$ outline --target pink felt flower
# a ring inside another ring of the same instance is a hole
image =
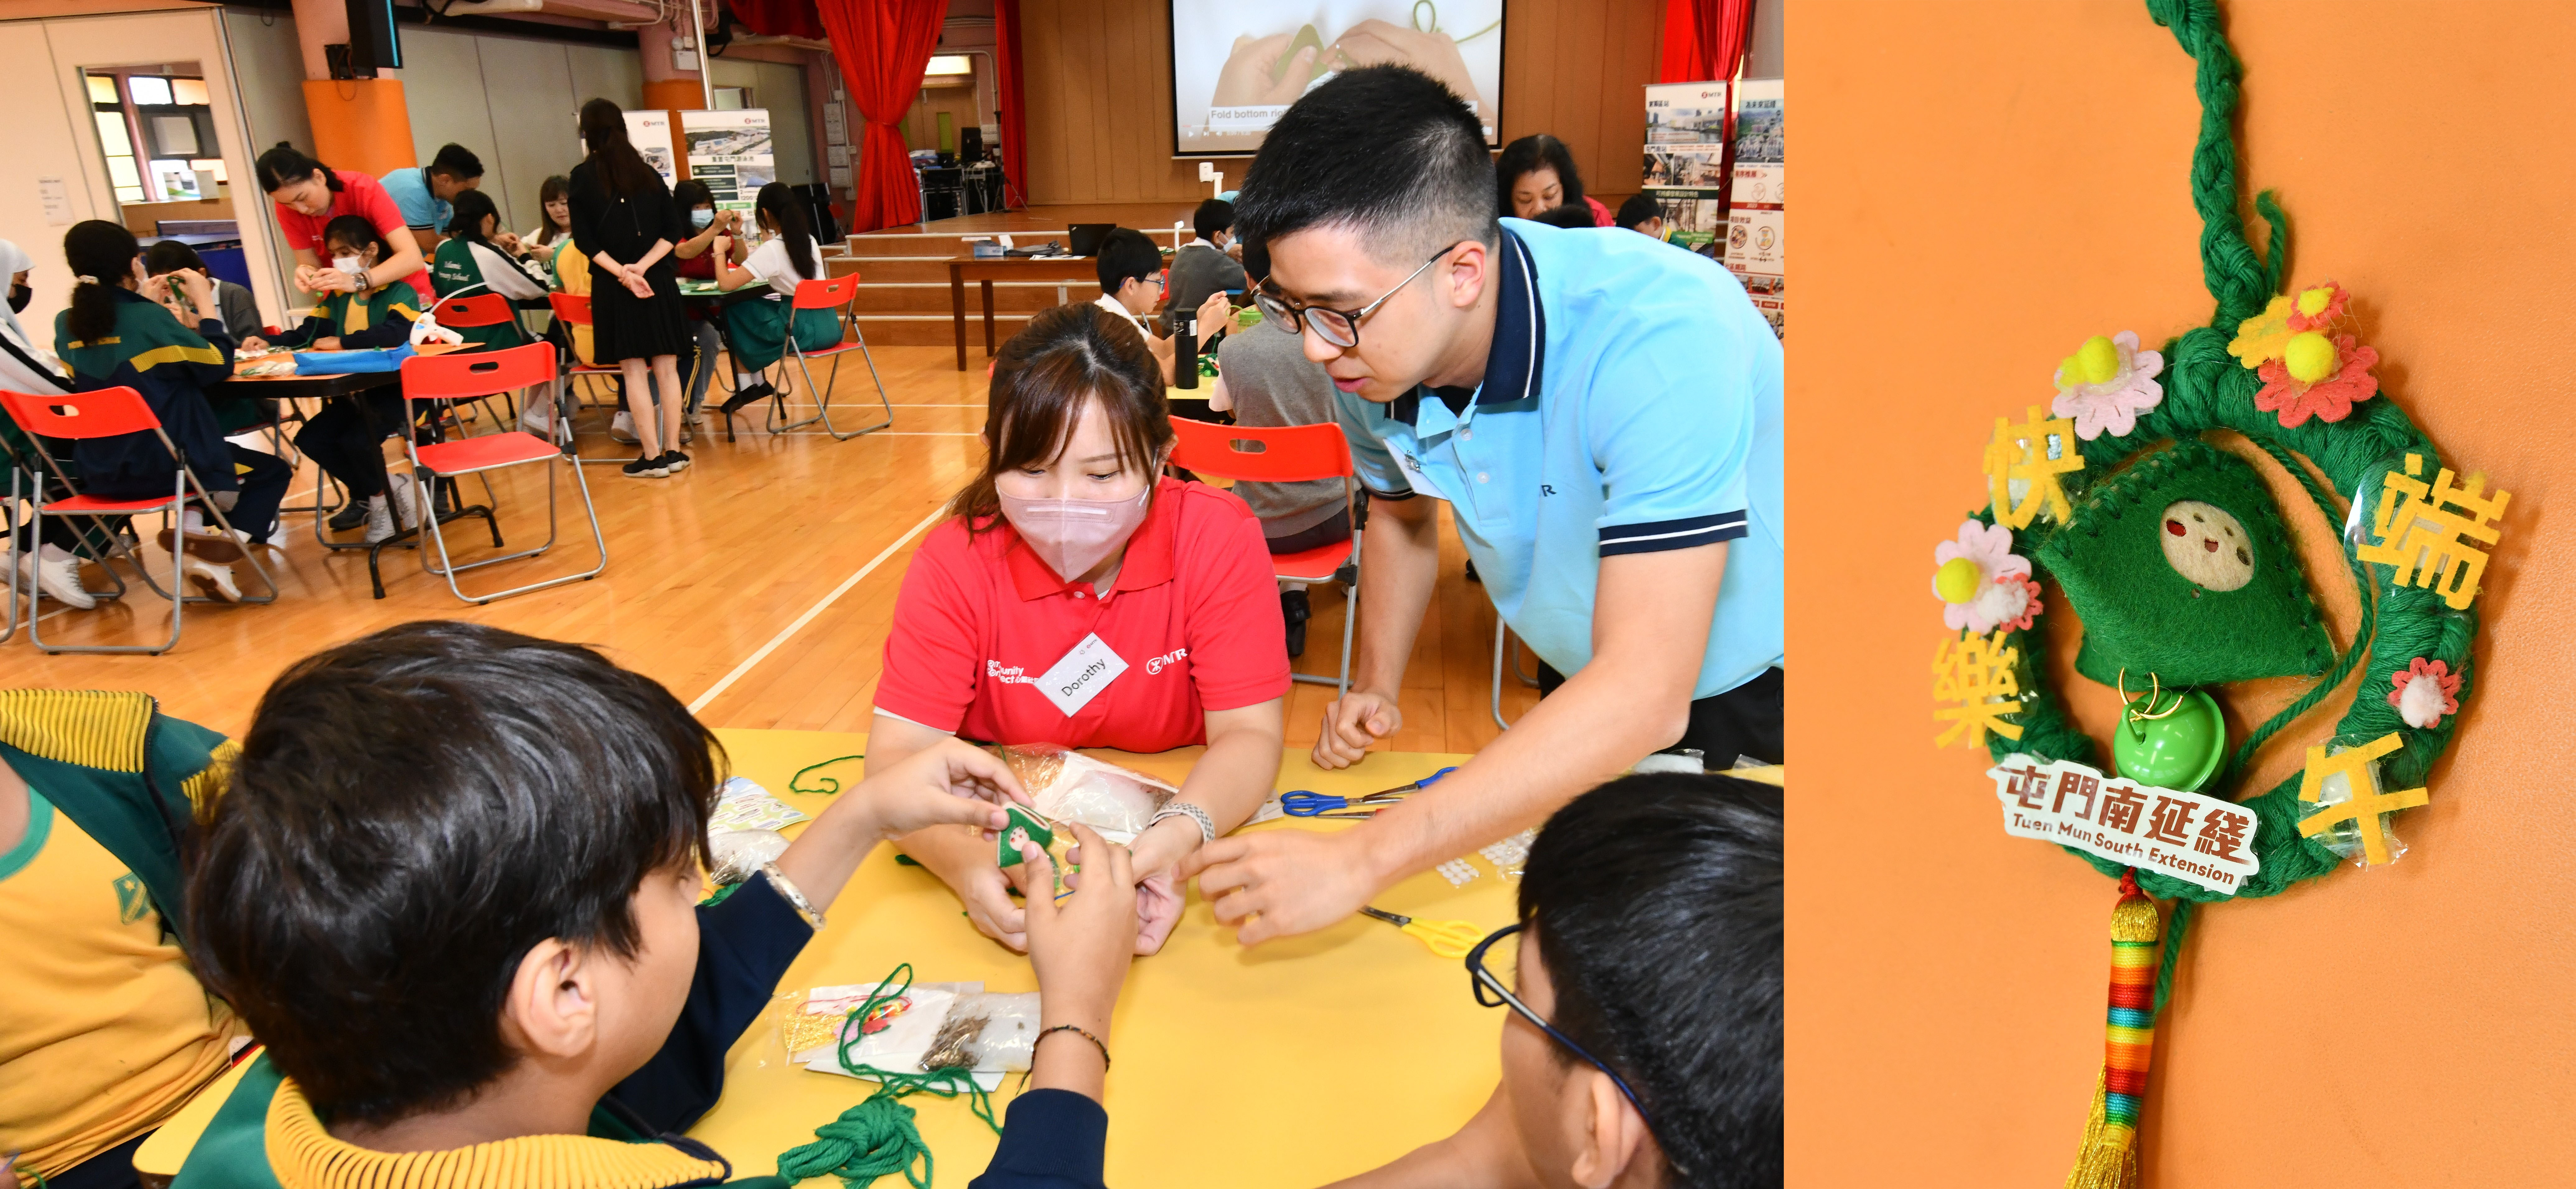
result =
[[[2462,675],[2450,673],[2445,661],[2420,658],[2412,659],[2408,668],[2392,674],[2393,689],[2387,699],[2407,724],[2418,729],[2430,729],[2438,726],[2444,717],[2458,713],[2456,695],[2463,681]]]
[[[2293,371],[2294,355],[2262,363],[2258,371],[2265,385],[2254,398],[2257,409],[2277,413],[2283,428],[2296,428],[2312,416],[2327,422],[2339,422],[2350,414],[2353,403],[2371,398],[2378,390],[2378,381],[2371,371],[2379,359],[2374,349],[2358,345],[2353,336],[2309,332],[2298,337],[2313,337],[2330,355],[2310,370],[2317,379],[2304,381]]]
[[[2318,285],[2302,289],[2293,296],[2286,321],[2287,329],[2293,332],[2321,330],[2333,325],[2349,312],[2350,294],[2336,282],[2328,281]]]
[[[1934,593],[1944,604],[1944,621],[1947,628],[1983,635],[2001,626],[2025,629],[2040,610],[2037,584],[2031,580],[2032,566],[2028,559],[2012,553],[2012,531],[1970,519],[1962,522],[1956,540],[1940,542],[1935,551]]]
[[[2052,407],[2055,416],[2074,419],[2078,437],[2089,442],[2107,431],[2116,437],[2128,435],[2134,428],[2137,414],[2160,404],[2163,390],[2155,378],[2164,367],[2160,352],[2141,349],[2138,334],[2125,330],[2106,340],[2091,340],[2060,365],[2053,380],[2059,390]]]

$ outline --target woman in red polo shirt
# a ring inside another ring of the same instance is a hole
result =
[[[1196,483],[1157,477],[1173,440],[1156,360],[1135,327],[1087,303],[1042,312],[1001,350],[990,386],[985,470],[951,502],[954,517],[933,530],[910,562],[898,600],[875,702],[868,765],[891,764],[948,736],[1008,744],[1056,743],[1147,752],[1207,743],[1175,801],[1199,809],[1219,835],[1246,820],[1270,795],[1281,758],[1283,700],[1291,684],[1280,604],[1259,522],[1237,496]],[[994,847],[966,827],[907,835],[902,848],[955,889],[976,927],[1015,949],[1026,949],[1025,914],[1010,896]],[[1157,951],[1182,906],[1172,868],[1208,837],[1196,817],[1169,810],[1131,844],[1140,881],[1138,952]]]
[[[299,265],[294,280],[299,289],[318,296],[337,291],[363,292],[398,281],[409,281],[424,303],[435,300],[424,258],[395,202],[377,179],[361,173],[338,173],[283,141],[257,158],[256,173],[264,192],[272,199],[280,228]],[[368,279],[363,285],[322,258],[324,228],[333,218],[351,214],[365,218],[387,242],[393,252],[365,271]]]

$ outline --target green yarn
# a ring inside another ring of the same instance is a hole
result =
[[[841,762],[865,758],[864,753],[836,757],[802,768],[792,775],[788,785],[790,791],[811,794],[836,794],[843,787],[836,778],[826,776],[818,778],[819,787],[803,787],[799,782],[808,774]]]
[[[2117,481],[2142,453],[2166,442],[2199,442],[2222,430],[2241,434],[2297,478],[2326,524],[2341,526],[2346,499],[2375,510],[2384,476],[2412,453],[2438,463],[2439,453],[2386,392],[2357,404],[2341,423],[2312,419],[2292,429],[2252,405],[2262,380],[2226,351],[2238,323],[2261,312],[2285,284],[2291,239],[2287,218],[2268,192],[2255,196],[2254,209],[2270,228],[2267,253],[2247,242],[2233,129],[2242,73],[2224,35],[2214,0],[2146,0],[2150,15],[2197,61],[2196,90],[2203,108],[2190,173],[2191,200],[2204,221],[2200,243],[2205,284],[2216,306],[2209,322],[2165,343],[2164,399],[2139,415],[2132,434],[2077,443],[2088,467],[2065,477],[2068,498],[2079,503],[2093,484]],[[2420,785],[2457,730],[2457,715],[2428,730],[2408,727],[2388,700],[2389,678],[2418,657],[2441,660],[2463,681],[2457,697],[2464,705],[2476,686],[2471,651],[2479,620],[2476,610],[2453,611],[2428,588],[2389,586],[2385,569],[2357,561],[2348,540],[2344,546],[2362,615],[2354,637],[2314,688],[2246,737],[2205,793],[2238,799],[2260,819],[2254,848],[2262,870],[2242,884],[2232,899],[2265,897],[2336,869],[2344,860],[2298,833],[2297,774],[2250,798],[2240,786],[2251,757],[2262,744],[2311,711],[2359,666],[2360,686],[2330,740],[2348,746],[2398,732],[2402,748],[2383,761],[2382,775],[2394,788]],[[2046,629],[2035,626],[2010,637],[2020,656],[2021,739],[1990,739],[1996,758],[2015,752],[2100,765],[2099,745],[2071,720],[2061,697],[2047,685]],[[2175,904],[2157,982],[2157,1003],[2163,1004],[2193,903],[2232,897],[2141,868],[2139,887]],[[2015,550],[2038,560],[2051,556],[2050,539],[2063,527],[2041,523],[2025,530]],[[2111,877],[2127,867],[2067,848]]]
[[[792,1182],[831,1173],[851,1189],[858,1189],[899,1171],[915,1189],[929,1189],[934,1173],[933,1155],[917,1130],[914,1110],[900,1099],[920,1092],[946,1099],[967,1095],[972,1112],[997,1134],[1001,1132],[988,1095],[963,1067],[945,1067],[925,1073],[887,1070],[854,1061],[852,1054],[865,1040],[861,1025],[877,1008],[900,1000],[911,987],[915,973],[908,962],[897,965],[843,1021],[836,1055],[844,1071],[879,1081],[879,1090],[815,1130],[816,1139],[779,1155],[776,1174]]]

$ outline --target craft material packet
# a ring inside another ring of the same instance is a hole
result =
[[[719,789],[719,802],[710,817],[708,829],[712,832],[739,830],[777,830],[792,824],[809,820],[809,816],[773,796],[753,781],[738,776],[728,779]]]
[[[894,1002],[899,1006],[880,1018],[883,1026],[865,1034],[850,1056],[853,1064],[899,1072],[917,1072],[939,1036],[939,1030],[958,997],[982,992],[982,982],[914,983]],[[858,1008],[881,984],[865,983],[811,988],[803,1004],[781,1022],[781,1034],[791,1061],[813,1071],[867,1079],[844,1068],[839,1055],[839,1032],[850,1012]],[[1005,1071],[975,1070],[971,1076],[987,1092],[999,1090]]]
[[[1177,788],[1153,776],[1089,757],[1058,743],[1004,746],[999,753],[1028,792],[1037,810],[1053,823],[1073,822],[1088,826],[1109,840],[1127,845],[1148,826],[1154,814],[1179,793]]]

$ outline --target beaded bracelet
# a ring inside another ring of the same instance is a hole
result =
[[[1031,1050],[1034,1054],[1035,1046],[1052,1034],[1059,1032],[1071,1032],[1091,1041],[1099,1050],[1103,1058],[1105,1075],[1110,1065],[1110,1057],[1105,1044],[1099,1037],[1076,1025],[1070,1024],[1060,1024],[1042,1030],[1032,1042]]]

